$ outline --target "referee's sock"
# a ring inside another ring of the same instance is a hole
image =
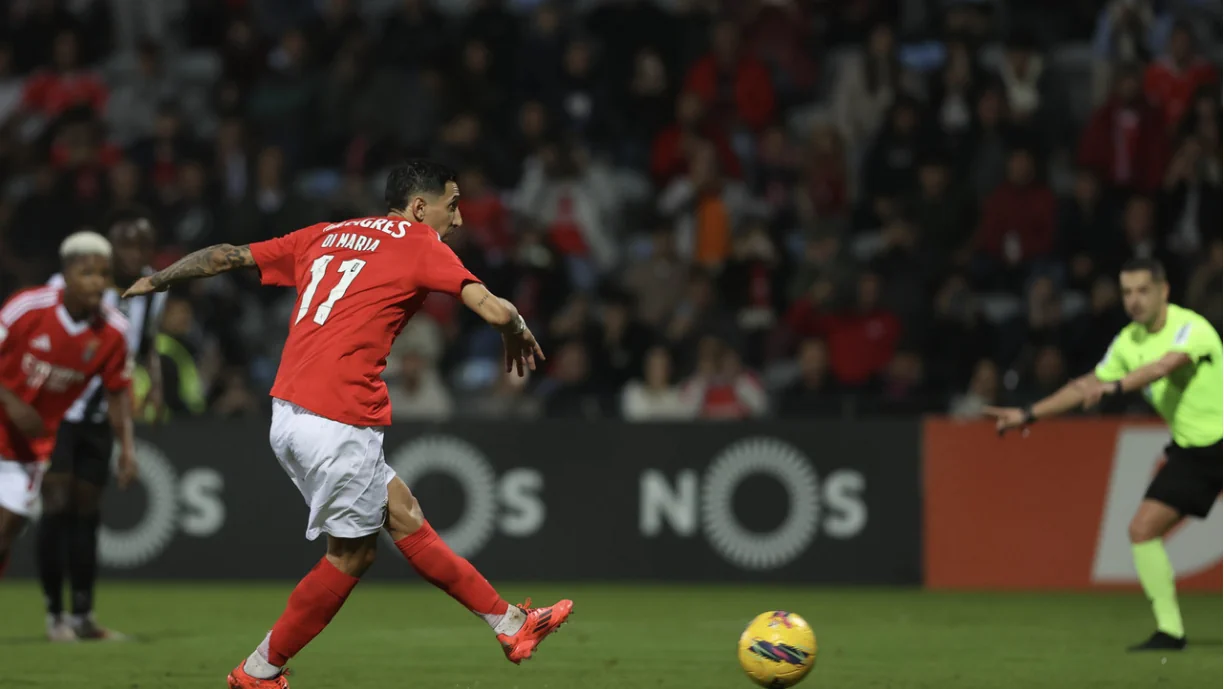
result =
[[[1161,538],[1131,544],[1135,566],[1144,591],[1151,603],[1158,630],[1178,639],[1185,637],[1184,628],[1176,593],[1175,574]]]

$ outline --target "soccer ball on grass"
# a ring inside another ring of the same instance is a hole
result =
[[[798,615],[783,611],[771,611],[759,615],[750,623],[741,636],[738,645],[738,656],[741,666],[750,679],[760,686],[769,689],[782,689],[793,686],[805,677],[813,666],[817,652],[817,643],[814,633],[806,621]]]

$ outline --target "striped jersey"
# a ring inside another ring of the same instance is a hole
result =
[[[161,292],[125,300],[120,298],[120,291],[111,287],[104,294],[102,303],[121,312],[128,320],[127,343],[129,355],[136,361],[143,362],[153,348],[155,339],[159,330],[167,293]],[[107,414],[106,398],[100,377],[95,377],[65,415],[65,421],[76,423],[87,421],[95,423],[106,422]],[[64,287],[64,277],[57,273],[48,281],[47,285],[59,289]],[[154,272],[147,266],[142,275],[147,276]]]

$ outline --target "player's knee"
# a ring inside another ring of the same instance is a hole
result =
[[[67,482],[55,480],[48,476],[42,486],[40,493],[42,504],[42,514],[47,515],[58,515],[69,511],[70,503],[70,490]]]
[[[338,541],[333,541],[329,546],[327,558],[335,567],[349,576],[360,577],[372,566],[377,557],[376,538],[368,538],[357,541],[350,540]]]
[[[1136,514],[1129,523],[1128,530],[1129,539],[1131,543],[1141,543],[1152,540],[1161,536],[1154,527],[1151,521],[1147,519],[1141,514]]]
[[[387,527],[393,536],[410,534],[418,530],[424,523],[424,516],[420,504],[405,484],[397,479],[390,487],[389,493]]]
[[[98,515],[100,511],[101,499],[101,492],[97,487],[87,484],[79,483],[74,486],[72,500],[73,511],[80,516],[89,517]]]
[[[360,577],[374,564],[377,554],[376,548],[371,548],[354,551],[345,554],[341,556],[342,564],[338,565],[338,569],[353,577]]]

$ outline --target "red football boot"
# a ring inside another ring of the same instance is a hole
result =
[[[245,660],[228,675],[228,683],[229,689],[289,689],[289,684],[287,678],[287,671],[272,679],[262,679],[251,676],[244,671]]]
[[[503,634],[497,637],[508,660],[518,665],[521,661],[531,658],[534,651],[544,638],[554,632],[568,620],[573,608],[573,602],[569,600],[562,600],[550,607],[538,608],[530,608],[531,601],[529,597],[522,606],[517,606],[527,615],[523,625],[516,633],[511,635]]]

